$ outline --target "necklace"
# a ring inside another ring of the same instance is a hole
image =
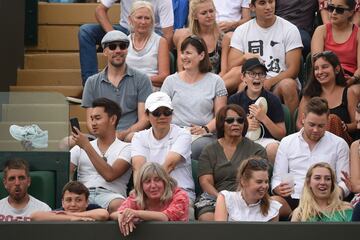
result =
[[[105,155],[107,151],[107,148],[104,152],[100,147],[98,142],[97,141],[97,145],[101,155],[102,159],[106,162],[107,162],[107,157]]]
[[[133,34],[131,35],[132,39],[133,47],[136,51],[140,51],[145,48],[146,45],[150,37],[151,36],[147,36],[145,40],[142,44],[141,46],[136,46],[135,39],[134,35],[136,34]]]

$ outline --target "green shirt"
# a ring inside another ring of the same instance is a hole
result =
[[[242,161],[252,156],[258,156],[267,159],[266,150],[260,145],[252,141],[247,138],[243,138],[243,140],[238,144],[236,149],[231,159],[229,161],[226,157],[222,146],[217,141],[206,146],[203,150],[199,158],[198,171],[198,176],[209,174],[213,175],[214,179],[214,186],[219,192],[223,190],[236,191],[237,187],[236,178],[237,170],[240,165]]]
[[[331,215],[325,214],[327,215],[323,214],[321,216],[317,216],[309,219],[308,222],[351,222],[352,215],[353,209],[350,208],[343,211],[337,211],[335,212]]]

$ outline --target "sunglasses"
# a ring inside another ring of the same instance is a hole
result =
[[[112,51],[116,50],[117,47],[121,48],[120,49],[120,50],[124,50],[128,48],[129,44],[129,42],[127,41],[124,41],[116,43],[111,43],[107,44],[107,47]]]
[[[173,112],[174,111],[170,109],[160,110],[162,109],[158,109],[152,112],[149,112],[155,117],[161,117],[159,116],[164,115],[166,117],[171,116]]]
[[[266,77],[268,75],[264,72],[258,72],[246,71],[245,74],[246,74],[251,78],[255,79],[256,77],[261,79]]]
[[[334,53],[331,51],[324,51],[322,52],[321,52],[313,54],[312,59],[313,57],[313,61],[315,61],[321,57],[335,56],[334,55],[336,56],[335,53]]]
[[[235,122],[235,121],[240,124],[243,124],[245,120],[243,117],[227,117],[226,116],[225,121],[227,124],[231,124]]]
[[[335,12],[338,14],[342,14],[346,11],[351,11],[351,9],[350,8],[336,7],[336,6],[332,4],[328,4],[327,9],[330,13],[333,13],[335,9]]]

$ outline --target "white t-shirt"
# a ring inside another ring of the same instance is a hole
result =
[[[132,142],[132,150],[131,157],[140,156],[144,157],[147,161],[159,163],[161,166],[165,161],[166,157],[169,152],[175,152],[182,156],[182,160],[178,163],[173,171],[171,171],[170,176],[176,180],[179,186],[188,192],[190,199],[195,200],[194,185],[192,176],[191,157],[191,136],[188,131],[175,125],[171,124],[169,133],[161,140],[157,140],[152,133],[152,128],[135,133]]]
[[[130,37],[130,44],[128,49],[128,53],[126,59],[126,63],[130,66],[138,70],[143,72],[149,76],[153,76],[158,74],[158,57],[160,41],[161,37],[157,33],[153,32],[145,46],[141,51],[137,51],[133,48],[133,44],[131,34]]]
[[[121,194],[125,199],[126,195],[127,185],[129,181],[131,174],[131,168],[127,170],[124,174],[112,182],[108,182],[98,173],[85,151],[78,146],[76,146],[71,149],[71,162],[77,167],[78,181],[82,182],[87,188],[94,187],[102,187],[113,192]],[[114,142],[109,147],[104,155],[106,157],[108,165],[112,165],[116,160],[124,161],[130,164],[131,156],[131,148],[129,143],[125,143],[116,138]],[[98,147],[97,143],[97,139],[90,142],[92,146],[99,155],[102,156],[101,152]]]
[[[281,208],[282,204],[274,200],[270,200],[270,205],[267,216],[264,216],[261,212],[260,205],[260,201],[255,204],[248,205],[243,198],[240,192],[232,192],[225,190],[219,192],[224,196],[225,200],[226,207],[228,214],[228,221],[248,221],[265,222],[269,221],[275,217],[279,214],[279,209]]]
[[[147,0],[153,4],[154,13],[155,17],[155,29],[160,30],[162,29],[160,28],[165,28],[173,26],[174,22],[174,17],[172,4],[172,0]],[[121,0],[120,3],[121,12],[120,17],[120,25],[128,29],[130,29],[128,19],[131,10],[132,4],[134,0]],[[105,7],[109,8],[117,1],[115,0],[101,0],[101,2]]]
[[[341,138],[331,133],[326,131],[324,135],[311,151],[308,144],[304,139],[302,135],[304,130],[302,129],[298,132],[290,135],[283,138],[280,143],[276,156],[271,183],[272,190],[280,184],[283,177],[289,173],[293,176],[295,185],[294,187],[294,191],[290,196],[295,199],[300,199],[305,179],[306,174],[310,166],[319,162],[328,162],[336,173],[337,183],[344,191],[346,196],[349,194],[349,190],[341,179],[342,175],[342,171],[349,173],[349,148],[346,142]]]
[[[172,105],[174,109],[172,123],[182,127],[188,127],[192,124],[198,125],[200,126],[208,124],[214,117],[214,98],[221,96],[227,96],[227,91],[224,82],[220,76],[209,72],[205,74],[202,79],[194,83],[188,83],[181,79],[178,73],[168,76],[165,80],[161,88],[161,91],[167,93],[172,100]]]
[[[249,8],[249,6],[250,0],[213,0],[216,10],[216,18],[217,22],[224,21],[238,21],[242,18],[241,12],[241,8]]]
[[[294,49],[303,47],[299,31],[296,26],[284,19],[277,16],[274,24],[267,28],[263,28],[258,25],[255,18],[239,26],[235,31],[231,39],[230,46],[235,48],[244,53],[248,52],[260,54],[261,58],[265,61],[265,65],[268,70],[268,77],[272,77],[276,76],[281,72],[286,70],[285,54]],[[298,87],[302,86],[298,81]]]
[[[45,203],[29,195],[30,198],[28,203],[25,208],[21,209],[17,209],[12,207],[9,203],[8,201],[8,197],[6,197],[0,200],[0,222],[15,221],[30,221],[30,215],[35,212],[40,211],[51,211],[51,208]]]

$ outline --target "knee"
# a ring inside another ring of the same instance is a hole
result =
[[[287,93],[295,91],[296,93],[297,88],[297,84],[295,80],[290,78],[288,78],[281,80],[279,83],[279,88],[283,93]],[[293,94],[292,92],[291,94]]]
[[[114,199],[109,203],[108,207],[108,211],[110,214],[116,211],[117,211],[117,210],[120,206],[124,200],[122,199]]]
[[[279,144],[277,143],[271,143],[266,146],[266,148],[267,156],[269,161],[273,164],[275,160],[276,155],[278,148]]]

